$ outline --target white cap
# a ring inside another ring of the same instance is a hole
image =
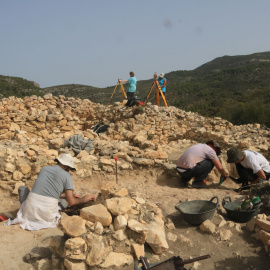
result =
[[[62,164],[63,165],[67,166],[74,170],[76,170],[74,166],[74,160],[72,156],[68,154],[63,154],[59,157],[61,158],[57,158],[54,160]]]
[[[165,74],[163,73],[161,73],[160,76],[161,77],[163,78]]]

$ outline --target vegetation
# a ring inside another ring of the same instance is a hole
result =
[[[25,96],[36,95],[40,96],[42,93],[39,88],[34,82],[28,81],[24,79],[16,77],[12,77],[4,76],[0,75],[0,98],[12,96],[15,96],[23,98]]]
[[[270,100],[270,52],[263,52],[250,55],[234,56],[225,56],[217,58],[191,71],[174,71],[165,75],[168,81],[166,99],[169,105],[178,107],[185,110],[197,112],[202,115],[211,117],[218,116],[228,120],[234,124],[238,124],[259,123],[264,125],[270,127],[270,113],[268,109],[268,105]],[[51,93],[54,95],[61,95],[77,97],[82,99],[86,98],[97,103],[107,104],[113,92],[115,85],[105,88],[97,88],[90,86],[73,84],[50,87],[41,89],[36,87],[34,83],[20,78],[0,76],[0,96],[5,97],[12,95],[22,97],[26,95],[42,95],[46,93]],[[153,78],[149,80],[139,81],[137,87],[137,96],[144,101],[152,86],[153,82]],[[116,89],[115,93],[110,103],[121,100],[120,94],[120,90]],[[155,94],[155,89],[153,89],[147,102],[152,102]]]

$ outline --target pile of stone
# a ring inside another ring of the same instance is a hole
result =
[[[138,258],[145,255],[145,243],[149,246],[155,254],[161,254],[169,248],[166,240],[164,219],[161,210],[157,205],[147,201],[135,194],[130,193],[127,189],[114,184],[113,185],[108,184],[101,188],[100,195],[95,203],[80,210],[80,216],[71,216],[63,214],[57,227],[64,232],[64,236],[57,236],[52,239],[50,245],[53,252],[52,260],[47,260],[47,264],[51,264],[52,269],[62,269],[60,265],[64,265],[68,270],[75,269],[87,269],[87,266],[98,266],[102,268],[111,269],[112,266],[122,266],[135,263],[133,258]]]
[[[165,170],[175,168],[175,164],[169,164],[169,154],[176,149],[184,149],[192,144],[213,139],[220,143],[224,150],[234,146],[256,150],[268,157],[269,139],[269,131],[258,124],[235,126],[229,122],[218,117],[212,118],[205,117],[173,107],[160,107],[149,104],[143,107],[135,107],[127,108],[118,103],[108,106],[93,103],[89,100],[61,96],[55,97],[49,94],[43,97],[31,96],[23,99],[13,97],[5,98],[0,101],[0,158],[2,162],[0,166],[1,186],[8,189],[10,184],[13,188],[18,181],[31,186],[42,166],[51,165],[54,159],[64,152],[74,155],[73,150],[61,148],[65,140],[76,134],[80,135],[84,138],[94,140],[94,149],[90,154],[83,152],[76,156],[77,178],[88,177],[97,172],[115,173],[115,157],[119,158],[118,165],[120,171],[153,167]],[[91,128],[98,123],[109,124],[107,132],[100,135],[96,134]],[[220,157],[226,159],[226,151]]]

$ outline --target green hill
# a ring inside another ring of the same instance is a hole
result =
[[[33,95],[42,95],[43,93],[40,89],[38,84],[32,81],[28,81],[28,80],[22,78],[6,76],[0,75],[0,98],[12,96],[21,97]]]
[[[249,55],[229,56],[225,56],[217,58],[191,71],[175,71],[165,74],[168,82],[166,98],[168,104],[189,111],[194,111],[206,116],[219,116],[230,121],[235,124],[259,123],[270,127],[270,113],[268,107],[270,96],[270,52],[263,52]],[[115,85],[105,88],[98,88],[90,86],[74,84],[57,86],[40,89],[33,83],[20,78],[0,76],[0,96],[5,97],[11,95],[23,97],[22,96],[33,94],[42,95],[49,92],[55,95],[61,95],[77,97],[82,99],[86,98],[97,103],[107,104],[113,92]],[[148,80],[138,81],[137,88],[137,96],[144,100],[151,87],[154,80],[152,78]],[[112,101],[120,101],[120,92],[118,87],[115,92]],[[150,102],[154,99],[154,89],[148,100]]]

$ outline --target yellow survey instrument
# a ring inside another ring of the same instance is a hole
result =
[[[156,102],[159,107],[160,105],[160,95],[164,103],[165,108],[166,107],[168,106],[164,95],[162,91],[158,81],[158,76],[156,72],[154,75],[154,79],[155,79],[154,83],[153,83],[151,88],[147,95],[147,97],[145,99],[144,104],[145,106],[150,95],[152,90],[154,87],[155,86],[156,93],[155,98],[153,102],[154,105]]]
[[[127,96],[122,83],[121,84],[121,79],[118,79],[118,81],[111,96],[109,101],[108,104],[109,105],[112,98],[116,90],[118,85],[120,86],[120,91],[122,103],[123,103],[123,100],[127,98]]]

